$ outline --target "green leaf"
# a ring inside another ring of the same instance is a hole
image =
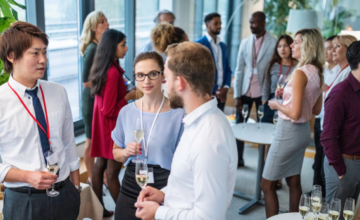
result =
[[[10,26],[14,19],[13,18],[5,17],[0,17],[0,33],[1,33],[7,29],[9,26],[10,28]]]
[[[15,5],[23,9],[26,9],[26,6],[20,4],[13,0],[8,0],[9,3],[13,5]]]
[[[4,17],[11,17],[9,18],[13,17],[13,14],[11,12],[11,7],[9,3],[8,4],[7,0],[0,0],[0,8],[2,13]]]
[[[16,21],[17,19],[18,21],[18,15],[17,11],[15,11],[12,7],[11,9],[12,13]]]

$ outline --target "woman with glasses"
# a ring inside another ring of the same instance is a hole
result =
[[[115,129],[112,133],[112,137],[114,142],[113,153],[115,160],[122,162],[127,168],[121,186],[120,193],[116,204],[115,219],[127,220],[132,219],[139,219],[135,217],[136,208],[134,206],[141,189],[137,184],[135,178],[135,163],[132,162],[139,153],[139,159],[143,160],[147,159],[148,168],[153,168],[153,174],[149,174],[149,182],[152,178],[155,182],[146,184],[155,188],[160,189],[166,186],[171,167],[173,155],[182,135],[183,129],[182,120],[185,115],[184,109],[172,109],[169,101],[163,94],[161,87],[165,79],[163,74],[164,68],[164,63],[160,54],[154,51],[150,52],[141,53],[134,59],[134,77],[137,83],[137,89],[143,93],[143,97],[135,102],[127,105],[120,110]],[[136,120],[141,120],[145,134],[142,142],[137,144],[134,134]]]
[[[115,161],[112,152],[113,142],[111,136],[111,131],[115,128],[117,116],[122,108],[127,104],[129,100],[137,98],[135,92],[127,93],[125,83],[123,77],[124,72],[119,63],[119,59],[123,58],[128,50],[126,43],[126,38],[124,34],[116,30],[110,29],[105,31],[99,43],[95,54],[94,63],[91,69],[90,77],[91,85],[91,94],[95,96],[92,130],[92,139],[91,157],[97,157],[93,172],[92,185],[93,183],[93,189],[99,200],[103,205],[102,193],[103,179],[103,174],[106,168],[106,172],[108,183],[108,188],[113,199],[115,202],[119,194],[120,186],[118,176],[122,167],[122,163]],[[104,217],[109,217],[113,215],[113,212],[107,211],[104,207]]]

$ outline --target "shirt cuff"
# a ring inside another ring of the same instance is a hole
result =
[[[163,206],[159,206],[155,214],[155,219],[158,220],[165,220],[166,218],[166,216],[170,208],[168,207]]]
[[[12,167],[10,167],[12,166],[7,164],[5,165],[6,164],[1,164],[0,175],[0,182],[4,182],[4,180],[7,174]]]
[[[80,168],[80,159],[78,156],[77,160],[68,164],[70,168],[70,172],[77,170]]]
[[[335,164],[333,164],[333,166],[335,170],[339,177],[345,175],[346,173],[346,166],[344,161],[342,159],[342,161]]]
[[[231,88],[227,85],[224,85],[223,88],[225,88],[229,89]]]

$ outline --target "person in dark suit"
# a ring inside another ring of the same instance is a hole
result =
[[[216,13],[211,13],[206,16],[205,17],[204,21],[207,27],[207,31],[203,37],[196,42],[201,44],[207,47],[210,51],[212,55],[216,67],[215,82],[212,93],[217,98],[218,104],[219,109],[224,110],[226,100],[228,91],[231,85],[231,76],[232,72],[230,67],[226,44],[220,41],[220,37],[216,36],[220,34],[221,26],[221,18],[220,14]]]

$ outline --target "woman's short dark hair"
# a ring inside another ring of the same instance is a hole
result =
[[[135,68],[136,64],[140,62],[140,61],[147,60],[154,60],[158,65],[162,73],[164,70],[164,62],[162,57],[159,53],[155,51],[150,51],[152,52],[143,52],[137,55],[134,60],[134,71],[135,73]]]
[[[360,62],[360,41],[354,41],[354,42],[350,44],[351,45],[347,48],[346,57],[348,62],[351,69],[352,70],[357,70]]]
[[[121,32],[113,29],[108,29],[110,30],[105,31],[101,38],[101,39],[97,47],[94,59],[94,62],[91,69],[90,74],[89,80],[91,81],[91,94],[93,95],[100,94],[102,86],[106,83],[109,68],[114,61],[115,57],[116,57],[117,45],[127,37]]]
[[[39,29],[39,28],[32,24],[25,22],[19,21],[14,23],[5,31],[1,34],[0,39],[0,59],[3,61],[5,70],[7,73],[11,73],[13,70],[12,64],[7,58],[12,51],[14,55],[14,60],[18,60],[22,57],[24,52],[31,47],[32,41],[34,37],[38,38],[48,47],[48,36]]]

